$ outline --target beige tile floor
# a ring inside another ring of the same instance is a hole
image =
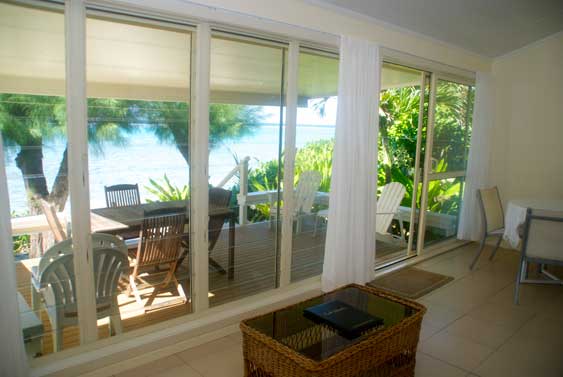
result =
[[[475,250],[476,245],[470,245],[417,265],[428,270],[448,274],[455,277],[454,281],[420,299],[428,308],[423,324],[417,357],[416,376],[441,377],[473,376],[486,377],[512,376],[516,377],[547,376],[563,377],[563,288],[546,286],[522,286],[520,304],[516,307],[512,302],[518,256],[514,251],[500,250],[493,263],[482,257],[475,271],[469,272],[468,266]],[[243,366],[240,334],[234,334],[118,374],[113,377],[192,377],[228,377],[243,376]]]

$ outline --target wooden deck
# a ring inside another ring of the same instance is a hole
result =
[[[226,275],[209,268],[209,297],[211,306],[218,305],[267,290],[275,288],[276,278],[275,231],[269,227],[269,223],[256,223],[236,228],[235,276],[233,280],[229,280]],[[125,295],[126,283],[120,285],[121,292],[118,297],[123,327],[125,332],[184,315],[191,312],[190,302],[178,303],[179,296],[175,290],[159,294],[154,304],[163,306],[158,309],[145,312],[132,298]],[[319,229],[317,236],[313,235],[312,220],[304,224],[302,232],[294,236],[291,280],[296,281],[321,274],[322,269],[325,233],[323,229]],[[18,262],[16,269],[19,291],[31,306],[30,272]],[[227,266],[228,248],[227,249],[228,231],[223,231],[219,240],[211,254],[212,258],[222,266]],[[44,325],[43,354],[48,354],[53,350],[50,324],[46,312],[42,309],[39,314]],[[63,334],[63,349],[79,345],[79,332],[77,327],[67,327]],[[384,258],[403,249],[403,245],[377,242],[377,258]],[[177,273],[178,278],[182,283],[185,291],[189,296],[190,288],[189,278],[191,266],[187,257]],[[109,337],[107,320],[98,320],[99,338]],[[152,290],[148,288],[143,291],[144,297],[148,297]]]

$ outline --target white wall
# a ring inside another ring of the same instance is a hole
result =
[[[498,185],[504,201],[521,198],[554,198],[563,199],[563,33],[561,32],[494,60],[493,65],[493,75],[496,86],[496,105],[493,135],[495,148],[492,155],[490,183]]]

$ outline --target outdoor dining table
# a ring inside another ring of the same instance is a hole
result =
[[[503,237],[513,248],[517,248],[520,242],[519,227],[525,222],[527,209],[538,210],[554,211],[563,213],[563,199],[518,199],[509,201],[505,215],[505,229]]]
[[[189,220],[189,201],[181,201],[152,202],[129,206],[100,208],[91,210],[92,213],[102,218],[98,220],[106,219],[123,225],[114,229],[104,229],[104,233],[116,234],[117,235],[139,231],[144,218],[145,211],[146,212],[160,209],[186,207],[186,216]],[[228,217],[229,221],[228,260],[227,276],[230,281],[234,278],[235,227],[235,212],[229,208],[221,207],[215,207],[210,203],[209,210],[209,217],[217,216]],[[92,223],[92,230],[96,228],[94,223]]]

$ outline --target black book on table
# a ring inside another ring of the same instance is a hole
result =
[[[304,309],[304,316],[315,322],[327,325],[337,331],[343,336],[349,339],[353,339],[358,337],[365,331],[383,325],[384,320],[380,318],[355,308],[341,301],[336,300],[321,304]]]

